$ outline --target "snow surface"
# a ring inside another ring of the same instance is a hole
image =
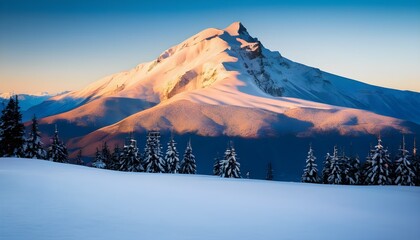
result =
[[[214,239],[399,239],[414,239],[420,236],[419,220],[420,206],[420,188],[414,187],[384,186],[336,186],[240,179],[224,179],[210,176],[194,175],[132,173],[111,171],[39,160],[25,159],[0,158],[0,239],[55,239]]]

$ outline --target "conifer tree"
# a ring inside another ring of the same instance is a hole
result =
[[[322,183],[326,184],[330,183],[328,181],[329,174],[330,176],[332,164],[331,163],[332,157],[328,152],[323,163],[322,178]]]
[[[196,174],[196,164],[195,157],[192,152],[191,141],[188,142],[188,143],[185,151],[183,160],[181,164],[180,171],[181,174]]]
[[[24,143],[25,145],[24,136],[24,126],[22,123],[22,116],[20,110],[17,94],[13,97],[10,97],[9,101],[6,107],[2,110],[2,114],[0,118],[0,156],[11,157],[24,157]]]
[[[413,167],[415,171],[416,176],[415,180],[415,184],[416,186],[420,186],[420,157],[417,153],[416,143],[416,139],[414,138],[413,148],[413,152],[412,157]]]
[[[115,170],[120,170],[120,161],[121,151],[120,147],[116,144],[114,147],[114,149],[112,155],[112,162],[110,168],[110,169]]]
[[[85,165],[85,164],[82,158],[82,149],[79,149],[79,150],[76,157],[75,162],[76,165]]]
[[[391,174],[391,163],[388,152],[382,145],[382,141],[380,137],[378,139],[378,143],[368,156],[366,163],[366,168],[364,172],[365,176],[364,177],[365,184],[370,185],[388,185],[392,183]]]
[[[266,180],[273,180],[274,178],[272,163],[271,161],[270,161],[267,166],[267,169]]]
[[[312,146],[310,145],[306,161],[306,165],[301,179],[303,181],[301,182],[312,183],[319,183],[320,181],[318,174],[317,164],[315,163],[316,157],[314,156]]]
[[[330,172],[327,179],[329,184],[341,184],[343,183],[342,174],[343,174],[342,169],[342,161],[340,161],[340,159],[338,155],[338,150],[336,146],[335,145],[333,155],[331,158],[331,167]]]
[[[102,146],[101,153],[104,164],[105,162],[106,169],[113,169],[112,167],[113,161],[111,152],[107,144],[107,142],[104,142]]]
[[[141,160],[137,146],[137,141],[133,139],[132,135],[129,140],[124,146],[123,151],[120,156],[120,160],[119,163],[120,167],[120,171],[139,172],[145,171],[141,163]]]
[[[236,153],[234,148],[231,143],[230,145],[225,152],[225,156],[223,160],[222,167],[222,177],[229,178],[241,178],[240,168],[240,164],[236,159]]]
[[[413,186],[415,185],[416,176],[415,171],[412,164],[410,160],[411,157],[406,149],[404,136],[403,135],[403,140],[401,148],[399,149],[399,153],[395,162],[395,179],[394,184],[398,185]]]
[[[153,173],[164,173],[165,171],[165,162],[162,157],[161,151],[160,140],[160,133],[157,131],[151,131],[148,133],[145,150],[144,164],[144,168],[146,172]]]
[[[94,161],[92,162],[92,166],[96,168],[100,168],[102,169],[106,168],[106,164],[104,162],[104,158],[101,151],[97,148],[96,147],[96,152]]]
[[[222,172],[221,170],[222,166],[223,163],[221,157],[220,159],[219,155],[218,153],[214,160],[213,171],[213,175],[217,176],[221,176]]]
[[[176,147],[176,143],[173,138],[173,136],[171,136],[171,138],[167,145],[167,149],[165,158],[166,168],[166,172],[169,173],[178,173],[179,171],[180,166],[179,163],[179,156]]]
[[[32,119],[31,132],[30,130],[29,136],[26,141],[25,148],[25,157],[27,158],[46,159],[47,155],[46,151],[42,148],[43,143],[42,143],[37,120],[35,114]]]
[[[344,184],[355,185],[360,184],[361,179],[360,166],[360,162],[358,156],[348,158],[348,157],[343,158],[345,159],[344,165],[345,167],[343,179],[344,179]]]
[[[48,149],[47,158],[50,161],[59,162],[63,163],[67,162],[68,154],[68,153],[67,149],[65,145],[59,138],[57,126],[55,126],[55,131],[54,136],[52,140],[52,143]]]

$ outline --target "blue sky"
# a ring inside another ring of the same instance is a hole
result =
[[[0,92],[33,92],[44,91],[55,92],[80,89],[87,84],[109,74],[129,69],[140,63],[153,60],[164,50],[209,27],[224,28],[234,21],[241,21],[253,37],[258,37],[267,48],[278,51],[285,57],[326,71],[372,84],[401,89],[420,91],[420,1],[246,1],[140,1],[128,0],[114,1],[44,0],[32,1],[0,0]]]

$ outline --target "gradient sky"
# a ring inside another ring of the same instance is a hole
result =
[[[382,1],[376,0],[354,1],[267,1],[263,0],[223,1],[219,0],[203,1],[153,1],[123,0],[117,1],[95,0],[91,1],[69,0],[0,0],[0,92],[31,93],[45,91],[54,93],[66,90],[76,90],[104,76],[134,67],[138,64],[154,60],[164,50],[209,27],[224,28],[234,21],[241,21],[252,36],[258,37],[265,46],[271,50],[276,50],[289,59],[336,74],[376,85],[400,89],[420,91],[420,1]]]

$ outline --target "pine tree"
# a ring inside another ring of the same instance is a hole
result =
[[[183,160],[181,164],[180,171],[181,174],[196,174],[196,164],[195,157],[192,152],[191,141],[189,141],[187,145],[187,147],[185,151]]]
[[[416,176],[415,183],[416,186],[420,186],[420,157],[417,153],[416,143],[416,139],[414,138],[413,148],[413,152],[412,157],[413,167],[415,171]]]
[[[157,131],[151,131],[148,133],[145,150],[144,164],[144,168],[146,172],[153,173],[164,173],[165,171],[165,162],[162,157],[161,151],[160,140],[160,133]]]
[[[75,162],[76,165],[85,165],[85,164],[82,158],[82,151],[80,148],[79,150],[76,157]]]
[[[399,153],[395,162],[395,179],[394,183],[397,185],[414,186],[415,184],[416,176],[415,171],[412,164],[410,160],[411,157],[405,147],[405,140],[403,135],[403,139],[402,146],[399,150]]]
[[[345,158],[346,162],[343,164],[345,164],[344,177],[343,175],[344,183],[344,184],[355,185],[360,184],[361,180],[360,166],[360,162],[358,156],[354,156],[356,157]]]
[[[119,163],[120,167],[120,171],[139,172],[143,172],[144,170],[143,165],[142,167],[140,155],[137,146],[137,141],[133,139],[132,135],[128,141],[124,146],[122,154],[121,152]]]
[[[115,170],[120,170],[120,161],[121,151],[120,147],[116,144],[114,147],[114,149],[112,155],[112,161],[110,167],[110,169]]]
[[[312,183],[319,183],[320,181],[318,174],[317,164],[315,162],[316,158],[313,154],[313,150],[311,144],[309,150],[309,151],[307,156],[305,169],[301,179],[303,181],[301,182]]]
[[[179,163],[179,156],[176,148],[176,144],[172,136],[171,138],[167,145],[167,149],[165,158],[166,166],[166,172],[169,173],[178,173],[179,171],[180,166]]]
[[[96,148],[96,152],[94,162],[93,160],[92,165],[93,167],[102,169],[106,168],[106,164],[104,162],[104,158],[101,151],[100,152],[98,148]]]
[[[336,146],[334,148],[334,153],[332,157],[331,158],[331,170],[328,176],[328,178],[327,180],[329,184],[341,184],[343,183],[342,174],[343,174],[342,169],[342,161],[340,161],[340,157],[338,155],[338,150]]]
[[[104,168],[109,169],[113,169],[112,167],[113,161],[111,152],[107,144],[107,142],[104,142],[102,146],[101,153],[102,157],[106,167]]]
[[[67,162],[68,154],[67,148],[66,147],[63,142],[59,139],[57,126],[56,125],[54,136],[52,140],[52,143],[48,149],[47,158],[50,161],[59,162],[63,163]]]
[[[332,164],[331,163],[332,157],[328,152],[323,163],[322,178],[322,183],[326,184],[330,183],[328,181],[329,174],[330,176]]]
[[[221,176],[222,174],[221,167],[222,169],[222,160],[219,156],[219,155],[218,153],[214,160],[213,171],[213,175],[217,176]]]
[[[240,164],[236,159],[236,153],[234,148],[231,143],[230,145],[225,152],[225,156],[223,160],[222,167],[222,177],[229,178],[241,178],[240,168]]]
[[[382,142],[381,138],[378,138],[378,143],[368,156],[366,163],[366,168],[364,172],[365,176],[364,177],[365,184],[370,185],[388,185],[392,183],[391,177],[391,160],[390,162],[388,151],[382,146]]]
[[[272,163],[270,161],[267,166],[267,169],[266,180],[273,180],[274,178]]]
[[[25,157],[27,158],[46,159],[47,155],[46,151],[42,148],[43,143],[42,143],[37,120],[35,114],[32,119],[32,124],[28,139],[26,140],[25,149]]]
[[[6,107],[2,111],[2,115],[0,118],[0,156],[9,157],[24,157],[24,143],[25,145],[24,136],[24,126],[22,123],[22,116],[20,110],[17,94],[15,97],[11,97]]]

